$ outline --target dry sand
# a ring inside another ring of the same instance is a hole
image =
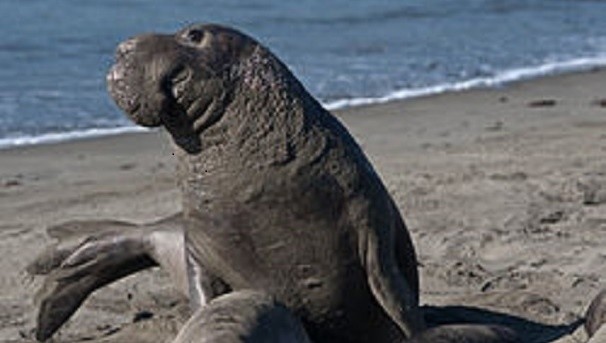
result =
[[[466,306],[458,313],[512,324],[528,333],[527,341],[547,342],[559,337],[574,343],[576,338],[565,336],[606,280],[606,70],[597,70],[513,84],[501,89],[468,91],[355,108],[336,112],[362,145],[397,202],[409,226],[419,254],[423,305]],[[0,342],[30,342],[35,319],[33,296],[42,279],[28,277],[23,269],[51,240],[46,233],[46,227],[75,219],[117,219],[138,222],[152,221],[179,211],[180,202],[173,175],[174,161],[167,139],[160,133],[135,134],[0,151]],[[128,278],[95,293],[56,336],[56,342],[159,342],[174,335],[187,313],[187,305],[161,270],[150,270]],[[582,339],[582,330],[577,330],[578,339]]]

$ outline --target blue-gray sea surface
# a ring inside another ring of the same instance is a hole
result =
[[[250,34],[268,46],[285,61],[313,95],[331,108],[466,88],[498,85],[504,82],[554,73],[606,65],[606,0],[448,0],[414,1],[379,0],[367,1],[336,0],[330,1],[308,0],[231,0],[215,1],[193,0],[164,1],[158,0],[0,0],[0,146],[41,142],[132,129],[132,125],[116,108],[106,93],[104,75],[112,62],[114,47],[125,38],[143,32],[169,32],[194,22],[215,22],[234,26]]]

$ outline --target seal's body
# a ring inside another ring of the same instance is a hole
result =
[[[173,137],[179,161],[179,181],[182,192],[187,244],[198,273],[195,280],[207,299],[218,295],[214,286],[218,282],[232,290],[259,289],[273,295],[302,319],[313,339],[352,341],[391,341],[411,335],[422,327],[422,317],[418,312],[418,279],[413,245],[398,211],[376,172],[346,129],[314,100],[284,65],[267,49],[252,39],[234,30],[212,25],[189,27],[175,35],[145,35],[130,40],[119,47],[117,64],[109,75],[110,91],[119,104],[137,123],[150,126],[163,125]]]

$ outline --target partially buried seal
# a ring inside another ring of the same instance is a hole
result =
[[[266,48],[251,38],[233,29],[215,25],[195,25],[173,34],[146,34],[131,39],[118,46],[116,61],[108,75],[109,90],[118,105],[137,123],[144,126],[163,126],[171,136],[178,159],[178,180],[183,196],[183,216],[179,223],[185,231],[183,244],[167,243],[156,232],[151,239],[142,234],[127,234],[128,239],[88,242],[88,248],[77,250],[66,259],[65,269],[91,265],[77,262],[85,250],[100,251],[99,264],[113,267],[80,273],[101,281],[71,288],[79,294],[87,293],[123,275],[159,263],[188,278],[186,287],[196,312],[178,337],[176,342],[195,342],[196,332],[216,333],[212,326],[200,326],[198,320],[216,321],[216,314],[235,314],[230,319],[245,324],[232,326],[249,333],[264,325],[288,328],[284,341],[307,342],[307,335],[315,342],[400,342],[415,336],[415,342],[517,342],[511,330],[496,326],[477,327],[457,326],[436,328],[426,331],[419,305],[419,286],[416,257],[411,239],[398,210],[378,175],[358,145],[341,123],[317,102],[282,63]],[[39,314],[38,339],[48,338],[73,311],[54,321],[49,319],[57,307],[55,287],[45,295],[47,305]],[[258,308],[237,317],[232,301]],[[70,306],[78,307],[82,299],[80,295]],[[265,317],[264,313],[282,313],[278,316]]]

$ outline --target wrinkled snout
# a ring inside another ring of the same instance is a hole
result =
[[[136,39],[133,38],[118,45],[115,55],[115,64],[110,69],[107,75],[107,83],[109,91],[111,95],[121,109],[128,113],[133,112],[136,106],[137,100],[132,91],[129,86],[129,75],[127,71],[128,69],[132,68],[128,55],[133,51],[136,44]]]
[[[115,58],[115,63],[110,69],[107,75],[107,84],[109,93],[118,106],[137,124],[148,127],[161,126],[161,113],[166,110],[169,99],[163,86],[165,75],[169,73],[175,60],[176,48],[169,36],[148,34],[135,37],[120,43],[116,49]]]

